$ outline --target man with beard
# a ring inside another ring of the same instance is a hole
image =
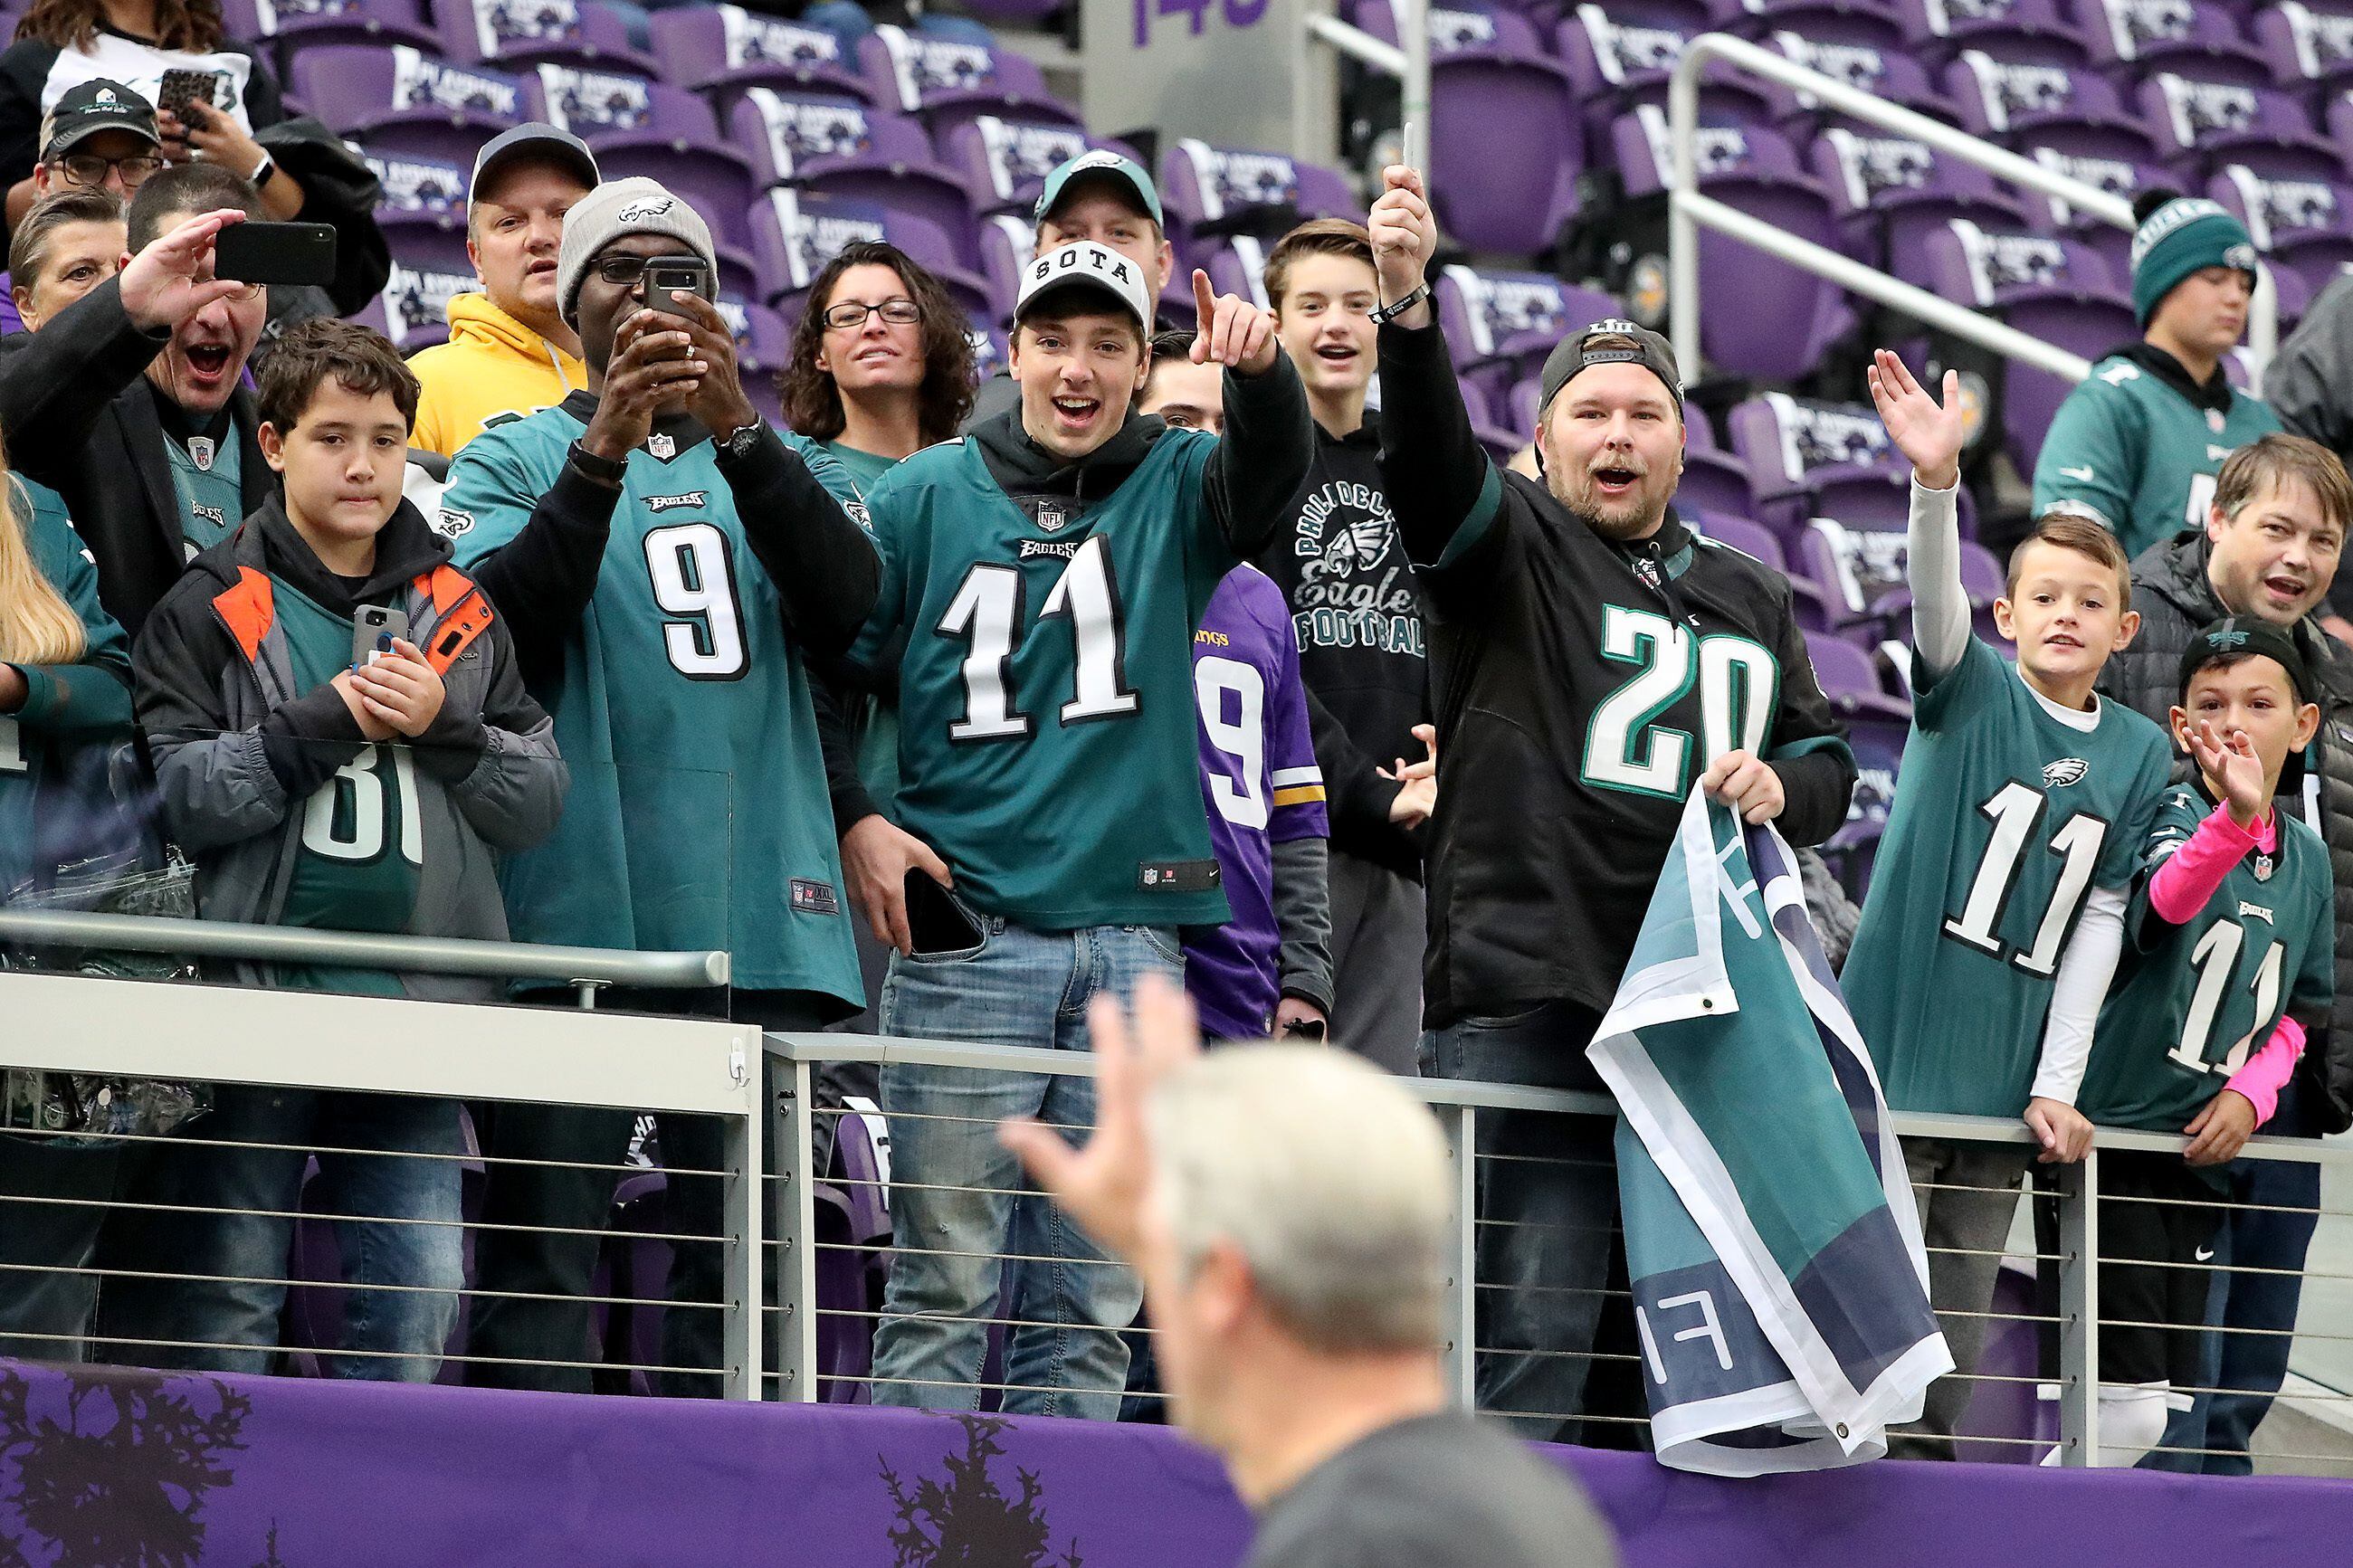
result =
[[[1537,440],[1543,483],[1498,470],[1473,437],[1425,276],[1437,237],[1420,175],[1392,166],[1369,225],[1381,293],[1382,472],[1397,527],[1421,582],[1444,776],[1430,822],[1425,1058],[1440,1076],[1601,1092],[1584,1052],[1617,987],[1694,784],[1753,823],[1772,822],[1795,845],[1819,844],[1842,822],[1857,770],[1819,688],[1780,574],[1691,532],[1671,505],[1685,447],[1680,375],[1665,340],[1626,321],[1601,321],[1559,344],[1543,368]],[[1522,1415],[1525,1436],[1547,1437],[1583,1408],[1618,1215],[1611,1127],[1600,1120],[1500,1111],[1481,1117],[1479,1403]]]
[[[213,236],[227,223],[264,215],[250,183],[214,164],[189,162],[158,173],[141,185],[127,212],[129,256],[119,273],[66,308],[0,357],[0,428],[21,471],[61,494],[97,564],[102,602],[132,637],[187,561],[224,538],[277,489],[258,444],[255,401],[240,382],[268,311],[265,287],[213,279]]]

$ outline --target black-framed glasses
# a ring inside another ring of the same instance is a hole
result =
[[[633,288],[640,281],[649,267],[656,265],[691,263],[699,268],[703,265],[701,258],[675,254],[651,257],[620,252],[598,256],[593,263],[596,272],[604,282],[619,288]]]
[[[165,165],[163,158],[149,153],[111,159],[90,153],[73,153],[54,161],[52,165],[60,169],[67,182],[77,186],[97,187],[104,184],[110,171],[119,172],[123,188],[135,190]]]
[[[923,318],[921,307],[913,300],[903,297],[894,297],[876,304],[847,301],[831,306],[824,311],[821,319],[828,330],[852,331],[861,329],[871,314],[878,313],[887,324],[910,325],[919,323]]]

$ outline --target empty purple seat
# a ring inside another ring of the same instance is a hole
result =
[[[941,163],[964,183],[976,213],[1008,212],[1027,219],[1032,214],[1045,178],[1056,165],[1101,144],[1075,128],[1057,122],[1018,121],[987,114],[953,128],[940,142]]]
[[[982,274],[989,295],[990,308],[983,319],[994,323],[1009,320],[1018,294],[1021,271],[1035,256],[1035,228],[1028,220],[1007,214],[997,214],[982,219],[976,232]]]
[[[1156,181],[1171,228],[1193,237],[1242,233],[1275,237],[1306,217],[1362,216],[1362,206],[1338,172],[1296,160],[1287,154],[1214,147],[1198,139],[1179,139],[1163,152]]]
[[[1466,415],[1474,436],[1492,460],[1500,465],[1507,464],[1528,441],[1500,422],[1478,384],[1466,380],[1461,385]]]
[[[2228,9],[2199,0],[2077,0],[2094,62],[2126,82],[2142,79],[2158,71],[2187,70],[2204,79],[2268,85],[2274,79],[2265,55],[2242,35],[2237,19]]]
[[[1876,265],[1884,258],[1915,252],[1927,234],[1955,216],[2006,226],[2024,226],[2024,210],[1982,167],[1936,153],[1926,143],[1904,138],[1868,136],[1836,127],[1823,132],[1814,144],[1811,163],[1827,188],[1850,252]]]
[[[2172,174],[2159,166],[2116,159],[2081,156],[2021,137],[2018,150],[2047,169],[2081,181],[2130,202],[2141,190],[2173,186]],[[2030,194],[2024,198],[2030,225],[2042,232],[2063,234],[2093,247],[2109,262],[2111,277],[2129,279],[2129,231],[2039,194]]]
[[[533,112],[526,83],[518,77],[478,67],[457,66],[428,58],[414,47],[337,45],[305,49],[291,61],[291,87],[332,131],[358,139],[373,151],[410,155],[469,167],[480,144]]]
[[[2275,89],[2159,72],[2142,85],[2137,94],[2144,117],[2157,135],[2160,152],[2182,183],[2200,185],[2213,170],[2230,163],[2242,163],[2267,178],[2338,179],[2345,174],[2345,161],[2334,144],[2315,133],[2304,108],[2291,96]]]
[[[2263,179],[2243,165],[2228,165],[2209,184],[2207,194],[2242,218],[2256,246],[2275,266],[2298,273],[2308,293],[2316,294],[2353,261],[2353,190],[2339,183]]]
[[[1198,268],[1207,273],[1216,294],[1232,294],[1269,309],[1263,282],[1268,244],[1254,236],[1239,234],[1206,239],[1189,247],[1180,269],[1189,285],[1190,270]]]
[[[1546,51],[1537,31],[1526,16],[1516,11],[1482,0],[1451,0],[1448,5],[1430,8],[1427,16],[1432,58],[1482,53],[1518,58],[1545,58]],[[1388,0],[1361,0],[1356,8],[1355,25],[1382,41],[1395,46],[1401,43],[1394,14]]]
[[[1452,238],[1473,249],[1531,258],[1548,247],[1577,209],[1577,182],[1585,163],[1584,138],[1570,82],[1563,67],[1547,60],[1518,60],[1473,54],[1432,60],[1431,74],[1430,171],[1433,201],[1440,226]]]
[[[955,239],[960,263],[975,266],[973,207],[965,184],[937,162],[923,130],[913,120],[846,97],[817,97],[757,87],[742,95],[730,113],[730,131],[734,145],[753,151],[752,170],[763,185],[789,181],[809,192],[871,203],[921,216]]]
[[[463,226],[470,169],[445,162],[371,153],[364,160],[380,182],[382,192],[375,213],[379,226]]]
[[[875,101],[921,117],[935,136],[981,114],[1082,125],[1083,121],[1072,110],[1051,97],[1037,65],[1018,52],[965,41],[930,37],[893,26],[881,26],[857,46],[860,66]]]
[[[519,71],[550,61],[589,69],[653,75],[659,69],[655,60],[631,45],[627,26],[618,14],[596,5],[582,5],[576,0],[438,0],[435,7],[442,47],[450,59],[466,63],[485,63]]]
[[[1488,403],[1508,411],[1512,386],[1538,372],[1551,349],[1572,331],[1621,312],[1618,301],[1546,273],[1502,271],[1451,265],[1442,268],[1435,283],[1436,304],[1453,361],[1466,382],[1476,384]]]
[[[2127,110],[2110,82],[2096,74],[2051,64],[2004,61],[1980,49],[1963,50],[1945,71],[1946,87],[1959,113],[1963,128],[2015,148],[2024,142],[2055,148],[2076,156],[2107,158],[2139,163],[2156,161],[2156,142],[2137,115]]]
[[[2256,14],[2253,25],[2255,40],[2270,63],[2274,79],[2283,87],[2295,88],[2315,83],[2323,94],[2335,93],[2353,84],[2353,16],[2316,10],[2295,0],[2284,0]]]
[[[666,79],[677,86],[712,94],[722,107],[747,87],[762,86],[790,91],[847,94],[863,100],[871,98],[871,88],[858,67],[853,51],[832,31],[744,10],[741,5],[677,5],[653,13],[650,25],[655,53]]]
[[[1864,30],[1892,47],[1902,44],[1902,32],[1894,0],[1710,0],[1714,28],[1758,38],[1788,27],[1816,36],[1846,36]]]
[[[393,252],[389,276],[377,299],[358,318],[381,331],[406,354],[447,341],[446,306],[453,296],[480,287],[466,253],[463,228],[441,230],[398,226],[386,232]]]
[[[1896,9],[1922,61],[1933,68],[1943,66],[1963,49],[1979,49],[2003,60],[2078,66],[2089,63],[2089,47],[2083,30],[2057,0],[1900,0]]]
[[[1888,694],[1871,654],[1851,641],[1810,634],[1806,637],[1807,652],[1819,687],[1841,715],[1906,723],[1910,717],[1910,705]]]
[[[1704,536],[1751,556],[1781,574],[1790,583],[1795,615],[1802,629],[1833,631],[1843,617],[1823,586],[1808,577],[1791,574],[1781,542],[1770,529],[1746,517],[1695,508],[1679,487],[1676,500],[1678,512]]]
[[[1651,0],[1610,0],[1610,4],[1581,4],[1557,26],[1556,47],[1582,107],[1587,145],[1597,152],[1608,144],[1611,121],[1642,103],[1665,107],[1669,79],[1688,39],[1709,28],[1704,11],[1696,20],[1678,7]],[[1778,105],[1765,86],[1719,62],[1702,68],[1701,105],[1704,120],[1767,123],[1774,118]]]
[[[2046,235],[1991,232],[1957,219],[1926,238],[1924,276],[1909,279],[1947,298],[1998,314],[2022,331],[2091,361],[2139,335],[2130,300],[2100,252],[2080,242]],[[2061,376],[2013,361],[2005,366],[2000,401],[2008,449],[2021,472],[2031,472],[2042,440],[2072,385]]]
[[[222,20],[228,37],[275,49],[281,66],[301,49],[327,44],[410,45],[438,53],[439,41],[419,0],[223,0]]]
[[[1803,520],[1823,513],[1820,497],[1826,489],[1843,490],[1907,481],[1909,472],[1871,407],[1799,399],[1773,391],[1734,406],[1727,416],[1732,447],[1749,470],[1761,520],[1790,534]],[[1836,514],[1860,527],[1873,527],[1891,516],[1890,508],[1864,503]],[[1908,492],[1896,497],[1892,511],[1894,528],[1900,532],[1908,515]]]
[[[789,319],[797,319],[807,290],[828,260],[853,240],[881,240],[894,245],[936,275],[961,308],[976,320],[988,320],[993,306],[987,282],[963,264],[952,237],[928,218],[876,204],[776,187],[751,212],[752,239],[763,300]]]
[[[1898,47],[1874,41],[1818,37],[1784,28],[1771,33],[1762,41],[1793,63],[1810,68],[1888,101],[1949,123],[1957,122],[1956,108],[1918,61]],[[1774,89],[1778,120],[1805,121],[1809,128],[1833,123],[1862,124],[1820,106],[1810,96],[1787,89]]]

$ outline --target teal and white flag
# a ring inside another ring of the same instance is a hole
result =
[[[1875,1075],[1806,913],[1796,857],[1770,826],[1748,827],[1694,789],[1647,912],[1637,947],[1588,1054],[1622,1108],[1617,1140],[1625,1238],[1658,1459],[1670,1467],[1729,1477],[1831,1468],[1883,1456],[1887,1426],[1917,1419],[1926,1385],[1954,1364],[1927,1302],[1926,1261],[1912,1191]]]

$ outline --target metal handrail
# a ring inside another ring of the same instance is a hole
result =
[[[113,949],[169,954],[427,973],[437,974],[559,982],[565,984],[693,988],[726,986],[731,959],[726,952],[642,952],[403,935],[378,935],[201,920],[42,910],[0,909],[0,941],[59,947]]]
[[[1392,14],[1400,41],[1394,47],[1326,12],[1310,10],[1303,16],[1302,30],[1305,45],[1322,44],[1362,64],[1400,79],[1404,162],[1413,168],[1427,170],[1430,132],[1430,53],[1429,33],[1429,0],[1394,0]]]
[[[1772,226],[1694,189],[1699,71],[1709,59],[1723,59],[1739,69],[1805,92],[1833,109],[1987,170],[1997,177],[2058,200],[2128,231],[2135,227],[2130,202],[2082,181],[2044,168],[2028,158],[1884,100],[1728,33],[1706,33],[1687,42],[1670,78],[1669,110],[1672,153],[1669,253],[1672,342],[1687,374],[1695,374],[1700,360],[1696,225],[1704,224],[1859,294],[1992,351],[2078,383],[2089,376],[2090,362],[2010,328],[1995,318],[1949,300]],[[2277,345],[2276,289],[2267,268],[2258,268],[2258,283],[2250,305],[2248,336],[2251,378],[2256,390]]]

